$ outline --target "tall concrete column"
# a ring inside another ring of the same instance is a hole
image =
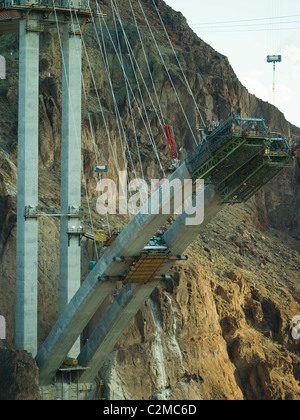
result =
[[[16,290],[16,320],[15,345],[17,350],[26,350],[35,356],[37,352],[37,264],[38,253],[37,249],[38,237],[38,222],[36,218],[24,218],[25,208],[29,206],[35,208],[38,204],[38,109],[39,105],[38,98],[39,66],[39,32],[26,32],[26,21],[20,21],[19,94],[18,145],[18,177],[17,232],[17,258],[16,263],[17,267]]]
[[[81,219],[75,215],[80,211],[81,201],[81,36],[76,34],[76,28],[65,27],[63,37],[63,65],[62,72],[63,76],[62,85],[62,127],[61,150],[61,209],[63,213],[74,213],[73,217],[62,217],[61,221],[60,242],[60,314],[62,312],[80,287],[81,277],[81,268],[80,261],[81,255],[80,236],[73,233],[78,229],[80,229]],[[75,344],[69,355],[71,357],[77,357],[80,350],[80,341],[78,340]]]

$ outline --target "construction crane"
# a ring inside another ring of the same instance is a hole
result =
[[[172,163],[171,167],[168,168],[169,171],[174,171],[179,167],[181,162],[180,161],[178,157],[178,153],[177,150],[171,131],[170,127],[168,125],[164,125],[164,128],[165,132],[168,142],[169,147],[171,154],[172,159]]]
[[[282,56],[280,55],[268,55],[267,58],[267,63],[273,63],[273,92],[275,92],[275,81],[276,67],[276,63],[280,63],[282,60]]]

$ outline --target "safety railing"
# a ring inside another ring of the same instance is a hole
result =
[[[25,218],[35,218],[48,216],[49,217],[63,217],[78,218],[82,218],[83,214],[80,207],[75,208],[69,207],[68,211],[66,212],[60,211],[62,210],[53,209],[38,207],[30,206],[26,206],[25,209],[24,214]]]

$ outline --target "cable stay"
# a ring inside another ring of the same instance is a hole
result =
[[[123,33],[131,64],[131,68],[132,68],[137,85],[141,101],[142,101],[148,125],[153,141],[154,145],[154,136],[152,131],[151,124],[143,97],[141,89],[135,69],[135,65],[136,66],[140,75],[147,92],[152,105],[158,119],[160,122],[160,119],[155,106],[154,105],[152,98],[150,94],[142,73],[138,64],[135,58],[127,36],[124,29],[117,5],[111,0],[112,9],[115,26],[117,39],[120,53],[119,56],[121,60],[121,67],[125,70],[121,49],[120,44],[119,36],[117,31],[116,24],[115,14],[116,14],[121,27]]]
[[[160,58],[164,67],[169,80],[171,85],[173,89],[183,114],[188,127],[190,131],[194,141],[196,145],[198,145],[198,141],[192,128],[189,120],[186,113],[181,101],[177,90],[174,83],[167,66],[165,60],[163,56],[160,48],[154,35],[150,24],[146,15],[143,7],[140,0],[138,0],[139,5],[146,23],[151,36],[153,40],[157,50]]]
[[[102,19],[108,35],[112,44],[114,50],[123,71],[124,76],[128,83],[129,89],[138,111],[145,128],[149,140],[153,148],[154,152],[159,164],[159,166],[165,177],[165,173],[159,157],[157,148],[155,144],[150,122],[148,118],[148,123],[146,125],[145,119],[135,96],[125,69],[119,54],[107,25],[105,19]],[[148,113],[142,96],[141,97],[142,105],[147,119],[148,117]],[[101,14],[101,8],[96,0],[97,9]],[[100,16],[98,22],[101,27],[101,21]],[[93,22],[94,24],[94,19]]]
[[[96,257],[99,258],[98,250],[97,245],[97,239],[96,232],[94,228],[94,224],[91,211],[89,199],[87,190],[86,182],[84,178],[87,203],[90,217],[90,221],[92,233],[88,235],[82,235],[89,239],[93,239],[94,243]],[[92,123],[90,111],[87,111],[89,124],[89,127],[92,140],[96,165],[99,169],[99,162],[101,157],[100,152],[95,140],[95,136]],[[85,101],[86,105],[88,105],[88,100],[85,80],[81,69],[81,79]],[[109,234],[111,231],[108,213],[106,213],[106,221]],[[76,18],[76,23],[79,27],[79,21],[77,13],[75,7],[73,11]],[[103,170],[99,171],[94,171],[99,173],[99,181],[101,184]],[[73,14],[70,8],[70,14],[72,25],[74,26]],[[83,38],[81,36],[82,42],[85,48],[85,43]],[[81,59],[81,51],[80,55],[78,51],[78,59]],[[81,31],[81,35],[84,33]]]
[[[136,15],[133,8],[131,0],[129,0],[129,2],[131,10],[134,20],[138,35],[142,48],[144,57],[148,72],[152,85],[156,100],[160,114],[163,126],[164,125],[165,125],[164,115],[162,110],[161,105],[153,78],[152,73],[146,51],[141,33],[139,26],[137,22]]]
[[[140,166],[140,170],[142,175],[143,180],[145,180],[145,177],[143,167],[140,150],[137,133],[137,130],[135,120],[133,113],[133,111],[130,93],[127,79],[124,77],[125,84],[126,89],[126,93],[128,104],[131,121],[133,129],[136,146],[139,162]],[[115,13],[113,12],[114,23],[115,27],[115,31],[118,44],[119,54],[120,52],[120,57],[122,61],[122,70],[125,68],[124,63],[120,41],[120,39],[117,28],[117,23],[115,17]],[[124,72],[123,71],[123,76],[124,76]]]
[[[157,6],[155,0],[152,0],[157,13],[165,33],[172,50],[180,69],[185,81],[187,87],[190,94],[192,98],[197,111],[199,115],[201,121],[204,126],[205,124],[204,118],[203,118],[198,105],[196,101],[193,93],[182,66],[174,48],[173,43],[172,43],[169,35]]]
[[[59,40],[59,44],[62,57],[63,70],[69,94],[69,98],[71,113],[74,125],[75,128],[76,126],[72,100],[68,83],[67,73],[66,69],[65,58],[63,52],[62,41],[59,29],[59,25],[57,17],[56,9],[54,0],[53,0],[53,6],[54,14],[56,22],[56,26]],[[89,214],[89,218],[92,231],[94,232],[94,227],[91,209],[88,193],[86,179],[84,171],[83,163],[81,161],[81,172],[82,180],[84,187],[87,204]],[[83,89],[85,93],[86,98],[86,93],[83,74],[81,69],[81,79],[83,82]],[[75,28],[76,24],[74,26],[73,17],[70,9],[71,20],[72,22],[72,27]],[[78,140],[77,147],[81,150],[81,145]],[[78,139],[79,133],[76,132],[76,138]],[[77,20],[77,26],[80,27],[78,19]],[[95,245],[95,249],[97,256],[97,249]],[[79,57],[79,53],[77,49],[77,53]]]

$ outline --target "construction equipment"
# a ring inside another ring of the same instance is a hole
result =
[[[275,79],[276,67],[276,63],[280,63],[282,60],[282,56],[280,55],[268,55],[267,58],[267,63],[273,63],[273,92],[275,92]]]
[[[172,163],[171,167],[168,168],[168,171],[174,171],[179,167],[181,162],[180,161],[178,157],[178,153],[177,150],[171,131],[170,127],[168,125],[164,125],[164,128],[165,132],[168,142],[169,147],[171,154],[172,159]]]
[[[63,365],[71,367],[74,367],[78,366],[78,360],[73,358],[68,358],[64,360]]]
[[[90,261],[89,264],[89,271],[92,271],[95,267],[97,263],[96,261]]]
[[[268,63],[272,63],[281,62],[282,60],[282,56],[280,55],[268,55],[267,57],[267,61]]]
[[[113,230],[110,236],[107,240],[104,246],[106,247],[110,247],[113,243],[114,241],[120,233],[120,231],[116,229],[114,230]]]
[[[94,241],[99,242],[106,242],[107,240],[107,232],[103,229],[98,229],[100,230],[96,230],[95,233],[94,237]]]
[[[131,283],[146,283],[155,281],[160,271],[165,265],[168,261],[173,260],[180,260],[182,261],[188,258],[185,256],[173,256],[170,254],[170,250],[168,246],[164,240],[163,236],[165,232],[159,230],[156,235],[152,237],[148,243],[144,248],[142,253],[140,257],[134,259],[126,276],[124,280],[124,284]]]
[[[248,200],[283,169],[294,165],[294,160],[298,153],[296,149],[291,149],[285,137],[278,133],[271,132],[266,125],[263,117],[257,118],[243,118],[236,116],[234,112],[231,117],[223,121],[220,126],[207,136],[205,143],[199,145],[186,161],[189,170],[194,181],[201,178],[207,183],[211,183],[218,186],[221,203],[242,203]]]
[[[164,232],[162,231],[158,231],[160,232],[157,232],[156,236],[152,237],[148,243],[144,248],[144,253],[154,253],[156,252],[163,253],[168,251],[168,247],[167,246],[164,242],[163,240],[163,236]]]
[[[109,170],[109,166],[105,165],[96,165],[94,168],[94,172],[99,173],[107,173]]]

